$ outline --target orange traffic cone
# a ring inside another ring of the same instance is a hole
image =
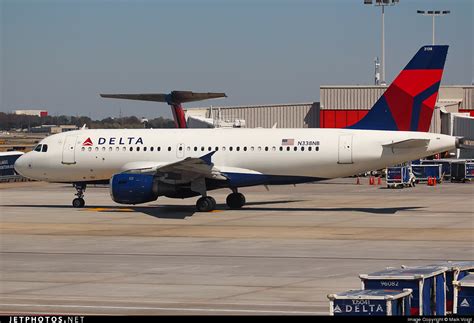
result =
[[[374,177],[370,176],[369,181],[369,185],[374,185]]]
[[[360,179],[361,178],[357,177],[356,185],[360,185]]]
[[[377,185],[381,185],[382,183],[381,177],[378,177],[378,180]]]
[[[432,186],[436,186],[437,183],[436,178],[437,177],[432,177]]]

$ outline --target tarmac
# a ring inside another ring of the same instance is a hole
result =
[[[240,210],[228,210],[224,202],[228,189],[209,192],[218,201],[218,209],[210,213],[194,213],[195,199],[176,200],[164,198],[139,206],[125,206],[112,203],[107,187],[88,187],[85,193],[86,205],[85,209],[74,209],[70,205],[75,192],[71,185],[35,182],[0,184],[0,314],[35,314],[218,315],[326,315],[330,312],[326,294],[361,288],[358,275],[401,265],[425,265],[448,261],[474,261],[474,183],[457,184],[445,183],[432,187],[421,184],[414,188],[388,189],[382,185],[368,186],[368,178],[361,178],[362,185],[355,185],[355,177],[312,184],[289,186],[255,187],[240,190],[246,195],[247,205]]]

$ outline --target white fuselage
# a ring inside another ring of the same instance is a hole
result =
[[[44,139],[40,144],[49,145],[46,152],[32,151],[19,158],[15,167],[24,177],[53,182],[80,182],[109,180],[114,174],[149,164],[163,164],[180,161],[188,157],[201,157],[213,151],[212,162],[220,171],[242,173],[250,172],[270,175],[312,177],[321,179],[348,176],[416,159],[455,148],[455,137],[440,134],[416,132],[361,130],[337,129],[150,129],[90,130],[86,129],[53,135]],[[413,139],[429,139],[427,146],[405,148],[390,148],[385,145],[395,142]],[[91,145],[85,145],[90,138]]]

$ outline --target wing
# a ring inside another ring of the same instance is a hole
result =
[[[143,162],[135,162],[127,164],[122,168],[122,172],[127,173],[147,173],[159,177],[161,181],[174,184],[190,182],[198,178],[208,178],[220,180],[224,180],[228,179],[213,165],[211,158],[215,151],[198,158],[194,157],[189,157],[177,162],[169,163]]]

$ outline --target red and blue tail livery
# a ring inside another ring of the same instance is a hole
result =
[[[444,67],[448,49],[448,45],[433,45],[429,46],[423,46],[416,54],[379,99],[365,117],[355,124],[347,128],[354,129],[381,130],[416,131],[427,132],[429,129],[436,101]]]

